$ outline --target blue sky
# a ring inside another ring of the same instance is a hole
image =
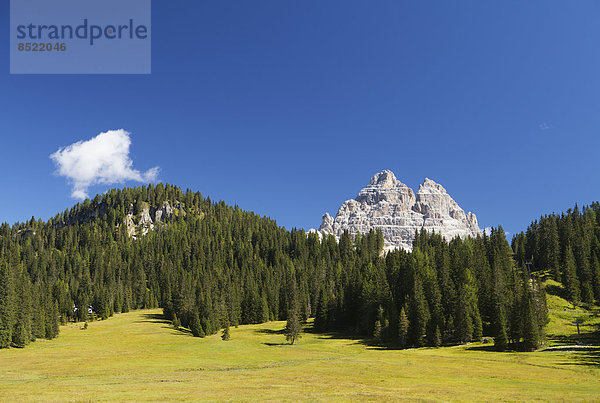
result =
[[[511,234],[526,228],[529,222],[542,214],[600,200],[598,158],[600,139],[600,4],[592,1],[325,1],[153,1],[152,75],[9,76],[9,2],[0,4],[2,40],[0,44],[0,133],[2,156],[0,160],[0,220],[12,223],[35,216],[46,219],[74,204],[67,179],[53,174],[55,167],[49,156],[60,148],[115,128],[131,132],[131,160],[140,172],[160,166],[159,179],[270,216],[286,227],[317,227],[325,210],[334,215],[342,201],[354,197],[376,171],[390,168],[401,181],[416,189],[426,176],[442,183],[462,207],[477,214],[481,227],[502,224]],[[90,194],[104,191],[110,186],[91,186]]]

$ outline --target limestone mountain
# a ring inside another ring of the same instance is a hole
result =
[[[452,198],[441,185],[428,178],[420,185],[416,196],[411,188],[399,181],[391,171],[385,169],[372,177],[368,185],[360,191],[356,198],[343,203],[334,218],[327,213],[322,217],[322,223],[318,231],[324,234],[332,234],[338,237],[347,229],[354,236],[357,232],[366,233],[373,229],[380,229],[383,234],[386,249],[403,248],[411,251],[416,230],[423,228],[430,232],[435,231],[449,240],[457,236],[462,238],[482,234],[475,215],[470,212],[466,213]]]

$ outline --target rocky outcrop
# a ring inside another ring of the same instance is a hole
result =
[[[169,201],[165,201],[160,207],[151,207],[145,204],[137,216],[134,215],[134,209],[132,204],[128,213],[125,217],[125,223],[129,236],[136,237],[140,235],[145,235],[157,225],[169,220],[174,215],[176,210],[180,212],[180,214],[185,215],[185,213],[181,204],[177,202],[175,208],[170,205]]]
[[[327,212],[322,218],[322,223],[319,229],[320,234],[332,234],[338,237],[347,229],[352,236],[358,232],[365,233],[372,229],[380,229],[383,233],[386,249],[403,248],[411,251],[416,230],[423,228],[441,234],[448,240],[457,236],[462,237],[481,235],[475,214],[465,213],[440,184],[426,178],[415,196],[413,190],[398,180],[391,171],[384,170],[373,177],[365,188],[361,190],[356,198],[344,202],[333,219]]]

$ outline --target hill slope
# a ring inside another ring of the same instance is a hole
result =
[[[51,339],[57,336],[60,323],[89,320],[91,316],[105,319],[115,313],[138,309],[163,308],[168,319],[193,329],[198,337],[214,334],[225,325],[255,324],[273,320],[286,320],[290,312],[305,319],[314,318],[316,327],[322,331],[346,331],[365,338],[376,334],[381,341],[406,347],[450,345],[478,340],[483,336],[493,336],[497,348],[535,349],[540,343],[546,319],[545,301],[535,278],[532,287],[529,273],[524,266],[515,266],[512,251],[501,228],[492,230],[490,236],[453,240],[449,243],[440,236],[423,230],[415,236],[413,253],[398,250],[382,256],[383,233],[372,231],[353,238],[345,231],[337,241],[333,235],[323,238],[297,230],[288,231],[269,219],[221,202],[215,203],[198,192],[183,191],[175,186],[159,184],[131,189],[113,190],[86,201],[44,223],[33,219],[26,223],[0,226],[0,348],[12,346],[23,347],[34,339]]]
[[[298,345],[288,346],[281,331],[285,322],[275,322],[231,328],[231,341],[225,342],[217,335],[199,339],[174,329],[162,319],[161,310],[153,309],[120,314],[101,322],[92,322],[87,330],[81,330],[81,324],[70,324],[61,328],[61,337],[55,340],[38,342],[24,350],[12,349],[0,350],[1,373],[0,401],[108,400],[291,399],[374,399],[423,398],[449,400],[592,400],[600,395],[600,369],[593,365],[581,365],[586,357],[584,353],[547,352],[525,353],[500,353],[487,351],[481,344],[435,349],[383,350],[370,347],[356,340],[305,332]]]

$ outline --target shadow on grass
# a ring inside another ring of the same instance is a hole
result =
[[[568,296],[566,291],[562,286],[554,285],[546,285],[545,288],[547,294],[554,295],[564,299],[568,299]]]
[[[259,329],[254,332],[258,333],[263,334],[284,335],[285,333],[285,329],[276,330],[270,329]]]
[[[561,351],[569,353],[570,362],[561,363],[560,365],[576,365],[600,367],[600,347],[596,347],[600,344],[600,330],[596,329],[580,333],[582,334],[580,339],[577,334],[566,336],[556,336],[551,339],[554,341],[564,345],[547,348],[543,351]],[[581,339],[582,345],[578,344]]]
[[[325,332],[319,331],[312,326],[304,328],[304,332],[307,333],[316,335],[320,339],[338,339],[351,340],[358,344],[364,345],[371,350],[399,350],[403,348],[398,345],[399,344],[378,342],[377,340],[353,333],[349,331],[335,331]]]
[[[558,363],[561,365],[570,365],[591,366],[600,367],[600,347],[574,346],[567,346],[562,348],[558,347],[553,348],[549,348],[543,351],[560,351],[569,352],[569,362]]]
[[[168,324],[172,323],[168,320],[166,318],[163,314],[154,314],[146,313],[148,314],[143,314],[144,320],[137,321],[136,323],[145,323],[143,322],[150,323],[159,323]]]
[[[272,343],[267,342],[263,343],[264,345],[269,346],[284,346],[289,345],[291,344],[286,342],[280,343]]]
[[[193,337],[193,336],[192,332],[188,329],[186,328],[180,327],[177,329],[172,328],[178,332],[177,335]],[[173,327],[171,326],[170,326],[171,328]]]
[[[580,336],[577,332],[577,328],[575,324],[568,324],[573,329],[569,335],[549,335],[548,339],[558,344],[567,345],[575,345],[581,343],[585,345],[600,345],[600,326],[596,323],[591,323],[584,321],[580,326]],[[595,317],[599,316],[597,312],[592,311],[591,314]]]
[[[176,329],[172,326],[172,322],[167,319],[163,314],[152,314],[148,313],[143,315],[144,319],[136,322],[137,323],[154,323],[163,324],[162,328],[169,328],[177,331],[178,335],[194,337],[192,333],[189,329],[182,327]]]
[[[470,346],[465,347],[465,350],[475,351],[488,352],[497,352],[497,350],[494,346],[494,344],[488,344],[484,345]],[[511,351],[513,350],[508,350]]]

